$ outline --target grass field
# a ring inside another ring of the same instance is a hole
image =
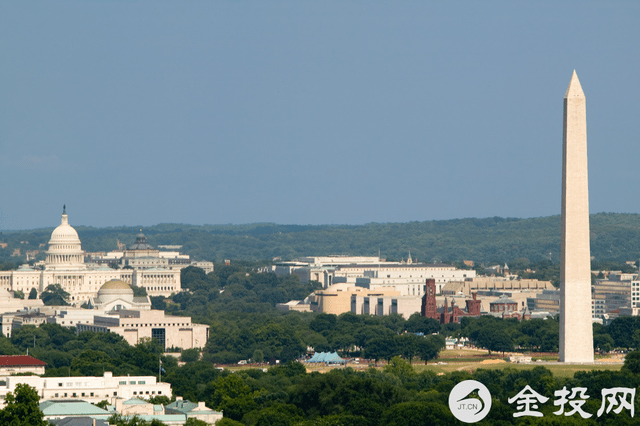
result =
[[[487,369],[491,370],[508,368],[519,370],[532,369],[537,366],[542,366],[550,370],[555,377],[573,377],[575,373],[579,371],[608,370],[617,371],[621,369],[624,358],[620,355],[615,356],[597,357],[594,365],[572,365],[557,363],[558,355],[549,353],[537,354],[530,354],[533,362],[529,363],[512,363],[507,361],[510,354],[493,353],[491,356],[486,350],[472,349],[462,349],[458,350],[442,350],[438,359],[430,361],[426,365],[421,361],[414,362],[413,366],[417,373],[427,370],[440,374],[450,373],[456,371],[463,371],[472,372],[478,369]],[[308,372],[314,371],[323,373],[338,368],[345,368],[345,366],[327,366],[323,364],[316,365],[310,364],[304,364]],[[225,366],[234,371],[252,368],[268,368],[264,365],[258,366],[254,365],[238,366]],[[371,367],[365,363],[357,364],[350,363],[346,366],[358,370],[365,370]],[[379,362],[374,368],[383,368],[387,363]]]
[[[511,368],[519,370],[532,369],[537,366],[543,366],[551,371],[554,376],[561,377],[572,377],[577,371],[610,370],[616,371],[622,369],[623,357],[607,357],[597,358],[593,365],[572,365],[557,363],[558,358],[557,354],[531,354],[533,362],[520,364],[507,362],[509,353],[504,357],[500,354],[495,353],[491,356],[485,350],[476,350],[465,349],[461,350],[445,350],[441,352],[438,360],[425,365],[421,363],[413,365],[417,372],[428,370],[438,373],[449,373],[455,371],[465,371],[472,372],[478,369],[498,369]]]

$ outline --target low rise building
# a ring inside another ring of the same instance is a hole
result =
[[[474,277],[462,282],[452,282],[445,285],[442,290],[442,295],[450,295],[463,294],[469,296],[474,292],[478,292],[488,290],[511,291],[532,291],[541,292],[544,290],[556,290],[551,281],[541,281],[534,279],[516,279],[501,277]]]
[[[374,291],[363,294],[356,293],[351,295],[351,312],[359,314],[380,315],[391,315],[395,314],[400,315],[407,320],[412,314],[420,312],[422,301],[422,297],[411,296],[376,294]]]
[[[192,418],[203,421],[210,425],[214,424],[219,420],[223,418],[223,413],[206,407],[204,402],[193,403],[193,402],[181,399],[183,397],[177,397],[175,401],[167,405],[166,408],[167,413],[176,412],[186,415],[188,419]]]
[[[154,310],[145,311],[123,310],[109,312],[105,315],[96,315],[92,324],[76,324],[77,331],[113,332],[124,337],[128,344],[135,345],[143,338],[152,338],[157,340],[163,348],[178,348],[187,349],[204,347],[207,341],[209,332],[209,326],[200,324],[193,324],[190,317],[182,317],[166,315],[164,311]]]
[[[371,291],[367,289],[347,284],[342,283],[340,284],[335,284],[325,290],[320,290],[313,293],[308,297],[312,311],[338,315],[343,313],[352,311],[352,295],[358,295],[365,297],[396,296],[401,296],[400,292],[392,290],[376,291]],[[364,312],[355,312],[359,314]]]
[[[0,376],[8,376],[20,374],[27,374],[44,375],[46,363],[42,361],[27,355],[0,355]]]
[[[443,306],[438,306],[436,299],[436,283],[434,279],[426,279],[426,288],[424,296],[422,297],[421,316],[438,320],[440,324],[455,323],[459,323],[461,317],[466,316],[476,317],[481,315],[481,301],[476,299],[476,294],[474,293],[471,300],[465,300],[465,309],[459,308],[452,298],[450,305],[446,297]]]
[[[114,406],[118,398],[130,399],[135,397],[148,398],[159,396],[171,397],[171,384],[162,382],[158,383],[155,376],[115,376],[110,372],[105,372],[103,376],[63,377],[15,376],[2,377],[5,386],[0,386],[0,401],[4,402],[7,393],[14,393],[17,385],[21,383],[29,385],[35,389],[41,401],[56,400],[62,399],[95,403],[106,400]]]

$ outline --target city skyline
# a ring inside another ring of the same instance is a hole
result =
[[[635,101],[640,94],[637,70],[638,4],[539,3],[534,5],[491,2],[480,5],[339,3],[303,4],[291,2],[245,5],[231,3],[195,4],[141,2],[134,4],[68,3],[5,3],[0,19],[0,50],[7,65],[1,69],[0,126],[1,231],[57,226],[54,220],[65,203],[76,226],[148,226],[160,223],[211,224],[273,222],[283,224],[353,224],[420,221],[472,217],[540,217],[560,214],[560,152],[562,103],[557,98],[575,68],[589,97],[590,212],[640,213],[640,202],[635,195],[638,123]]]

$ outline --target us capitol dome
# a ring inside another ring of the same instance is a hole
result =
[[[69,225],[65,204],[63,208],[61,223],[52,233],[48,244],[49,246],[45,263],[45,270],[60,270],[73,271],[86,270],[86,266],[84,263],[84,252],[81,247],[81,242],[75,229]]]
[[[158,264],[159,252],[150,246],[143,244],[144,236],[138,238],[133,250],[124,251],[135,256],[129,260],[137,261],[131,268],[113,268],[106,264],[89,261],[85,264],[85,253],[82,248],[80,239],[75,229],[71,226],[64,205],[60,224],[52,231],[45,260],[41,266],[21,265],[18,270],[8,271],[0,271],[0,290],[19,291],[27,295],[33,288],[40,294],[51,285],[58,285],[69,294],[68,303],[78,306],[93,301],[103,305],[112,303],[110,292],[118,290],[116,298],[123,307],[139,304],[146,305],[146,301],[133,299],[132,289],[123,287],[133,285],[144,288],[149,296],[161,296],[166,297],[181,291],[180,274],[180,267],[173,268]],[[123,251],[117,251],[108,253],[121,256],[110,260],[122,259]],[[118,286],[112,283],[105,288],[102,286],[111,281],[118,281]],[[97,296],[105,296],[104,301]]]

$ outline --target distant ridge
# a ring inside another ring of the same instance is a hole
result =
[[[550,258],[555,262],[559,260],[560,244],[560,215],[526,219],[493,217],[480,219],[472,218],[404,223],[371,223],[363,225],[282,225],[271,223],[263,223],[240,225],[209,225],[161,224],[142,228],[151,245],[176,244],[183,245],[182,251],[199,259],[218,261],[225,259],[261,260],[279,257],[285,260],[307,255],[336,254],[377,255],[379,249],[382,257],[398,260],[406,257],[410,249],[413,258],[423,262],[472,260],[485,263],[506,262],[520,258],[536,261]],[[590,216],[591,230],[591,254],[599,261],[624,261],[640,259],[640,214],[599,213]],[[108,251],[116,249],[116,240],[129,244],[133,243],[141,226],[100,228],[76,226],[85,251]],[[4,231],[0,236],[0,242],[8,243],[8,247],[0,250],[0,261],[19,260],[9,256],[15,248],[21,248],[23,255],[26,250],[44,250],[38,245],[48,241],[52,228],[23,231]]]

